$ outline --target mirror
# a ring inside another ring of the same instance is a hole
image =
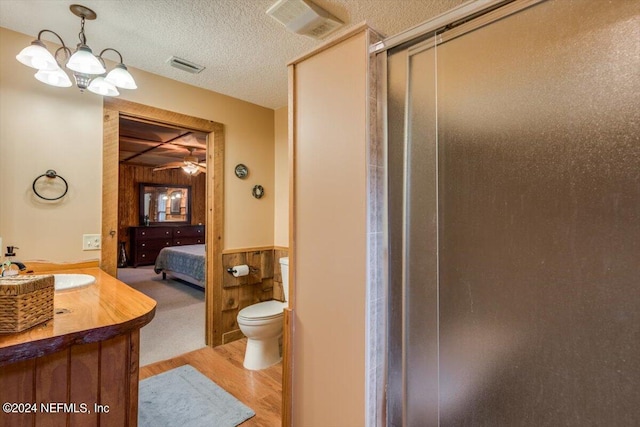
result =
[[[140,225],[181,224],[190,224],[191,220],[191,202],[190,198],[191,190],[190,186],[162,184],[141,183],[139,195],[140,205]]]

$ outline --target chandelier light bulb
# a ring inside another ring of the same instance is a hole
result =
[[[115,86],[104,78],[105,77],[100,76],[92,79],[88,87],[88,90],[93,93],[105,96],[118,96],[119,92]]]
[[[40,81],[48,85],[59,87],[71,87],[72,83],[69,77],[59,66],[56,70],[52,71],[40,70],[35,74],[35,78]]]
[[[43,42],[39,40],[34,40],[31,44],[22,50],[16,57],[19,62],[25,65],[39,70],[54,71],[59,68],[58,64],[52,54],[48,51]]]
[[[124,64],[120,63],[121,64],[116,65],[114,69],[109,72],[106,77],[106,80],[116,86],[123,89],[137,89],[136,83]]]
[[[97,57],[93,55],[92,51],[87,45],[80,45],[66,64],[67,68],[80,73],[87,74],[102,74],[107,71],[97,58]]]

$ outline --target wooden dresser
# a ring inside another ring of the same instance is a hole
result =
[[[181,225],[179,226],[144,226],[130,227],[130,256],[131,264],[135,267],[142,265],[149,265],[154,264],[157,256],[161,249],[165,247],[198,244],[205,244],[205,225]]]

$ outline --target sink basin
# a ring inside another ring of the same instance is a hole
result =
[[[87,286],[93,284],[96,280],[94,276],[86,274],[53,274],[54,278],[54,287],[56,291],[75,289],[79,287]]]

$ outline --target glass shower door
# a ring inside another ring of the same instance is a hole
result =
[[[532,426],[637,425],[640,421],[640,390],[640,178],[640,5],[634,1],[556,1],[547,1],[466,31],[463,26],[389,55],[389,118],[404,117],[401,132],[389,125],[391,303],[389,424],[415,426]],[[396,194],[400,187],[403,195],[399,204],[392,203]]]

